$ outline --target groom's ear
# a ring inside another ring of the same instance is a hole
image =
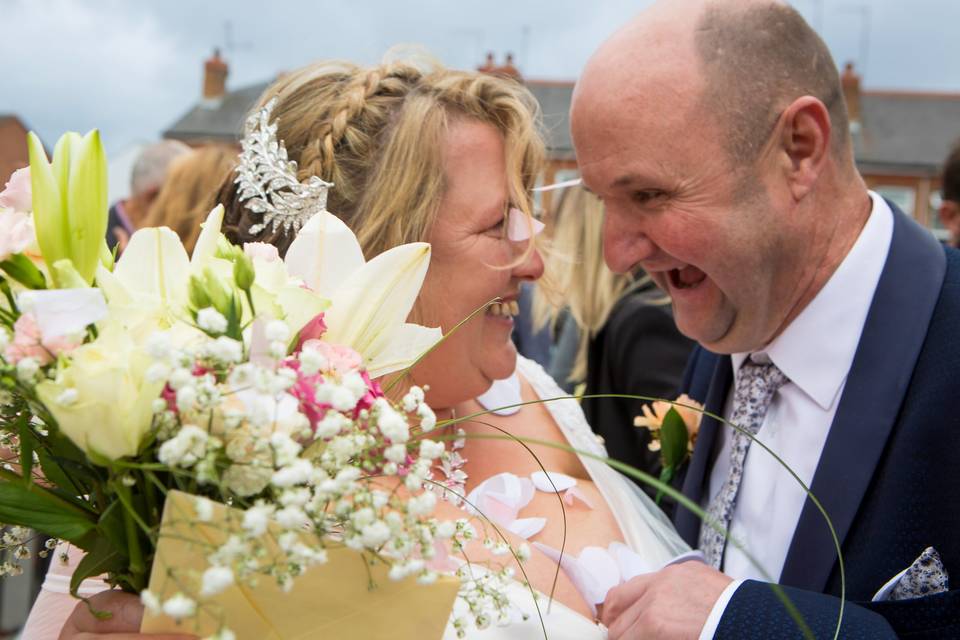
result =
[[[780,135],[774,138],[777,147],[776,155],[793,197],[799,201],[812,189],[823,171],[831,153],[832,127],[828,109],[820,100],[811,96],[805,96],[795,100],[782,112],[779,123]]]

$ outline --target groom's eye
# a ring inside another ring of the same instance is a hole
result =
[[[667,194],[663,191],[658,189],[645,189],[632,192],[631,197],[634,203],[642,205],[648,205],[659,199],[663,198]]]

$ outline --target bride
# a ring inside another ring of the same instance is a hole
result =
[[[491,299],[501,299],[451,333],[446,341],[410,372],[411,382],[428,388],[427,399],[440,418],[462,418],[508,405],[565,395],[538,365],[517,355],[510,337],[521,282],[539,279],[544,266],[532,240],[536,225],[531,216],[533,183],[540,172],[544,149],[536,127],[536,101],[524,87],[512,80],[479,73],[452,71],[400,61],[366,69],[345,63],[319,63],[283,76],[262,95],[260,108],[276,97],[271,116],[302,181],[314,175],[333,183],[327,208],[353,228],[368,258],[403,242],[426,241],[432,245],[432,260],[411,321],[442,328],[445,334]],[[492,516],[516,549],[528,542],[534,549],[522,566],[533,590],[550,595],[557,569],[556,552],[563,548],[566,559],[549,608],[547,597],[536,598],[549,638],[605,638],[605,632],[594,622],[603,594],[596,593],[597,553],[611,562],[654,570],[689,550],[660,511],[635,485],[598,460],[553,447],[530,445],[536,458],[514,441],[469,436],[508,433],[518,437],[558,442],[600,457],[607,455],[573,400],[559,400],[463,421],[462,467],[446,470],[450,481],[476,504],[496,505],[499,513]],[[224,231],[232,242],[269,242],[285,252],[294,236],[281,225],[264,225],[262,215],[246,208],[230,180],[219,195],[226,208]],[[527,638],[543,634],[531,591],[517,582],[508,591],[519,615],[513,625],[468,631],[468,638]],[[137,626],[118,616],[106,626],[92,620],[84,606],[77,607],[63,629],[60,639],[133,638]],[[132,609],[128,618],[137,619],[133,596],[99,596],[98,607]],[[457,505],[443,502],[437,517],[463,517]],[[485,558],[471,550],[471,560],[482,564]],[[541,464],[554,483],[545,482]],[[563,505],[552,487],[562,492]]]

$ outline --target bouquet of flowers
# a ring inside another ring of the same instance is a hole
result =
[[[107,220],[106,160],[96,130],[84,137],[69,133],[58,142],[51,164],[36,136],[29,135],[30,168],[16,173],[0,197],[0,443],[5,453],[0,475],[0,521],[9,527],[1,543],[22,559],[29,528],[87,552],[72,578],[74,594],[84,578],[101,575],[112,586],[140,594],[148,612],[145,629],[177,628],[218,637],[286,637],[275,619],[251,631],[235,599],[282,598],[301,576],[339,590],[352,580],[364,590],[381,575],[401,585],[415,580],[434,592],[440,636],[458,590],[475,622],[498,619],[507,605],[497,589],[510,570],[456,580],[438,573],[436,559],[477,535],[467,519],[441,520],[433,515],[438,498],[451,489],[433,471],[451,463],[444,441],[429,438],[438,421],[416,386],[391,400],[375,380],[404,370],[441,338],[439,330],[405,323],[429,264],[430,247],[422,242],[396,247],[366,263],[354,236],[340,220],[322,209],[309,218],[283,260],[270,245],[231,246],[221,234],[222,207],[211,211],[191,257],[173,232],[165,228],[138,230],[116,263],[103,241]],[[396,638],[403,636],[403,620],[391,619]]]

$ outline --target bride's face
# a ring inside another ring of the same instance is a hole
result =
[[[492,126],[475,121],[461,120],[451,124],[443,149],[446,187],[436,218],[427,239],[432,245],[431,263],[418,302],[418,321],[429,326],[441,326],[445,335],[468,316],[493,298],[500,297],[509,304],[489,306],[453,334],[415,369],[413,377],[418,385],[430,384],[428,399],[434,407],[449,407],[485,392],[494,379],[503,379],[512,374],[516,365],[516,352],[511,339],[514,322],[510,314],[497,313],[502,308],[515,307],[521,281],[538,279],[544,270],[541,255],[534,249],[521,261],[528,242],[511,242],[506,235],[506,213],[512,205],[506,177],[505,147],[502,135]]]

